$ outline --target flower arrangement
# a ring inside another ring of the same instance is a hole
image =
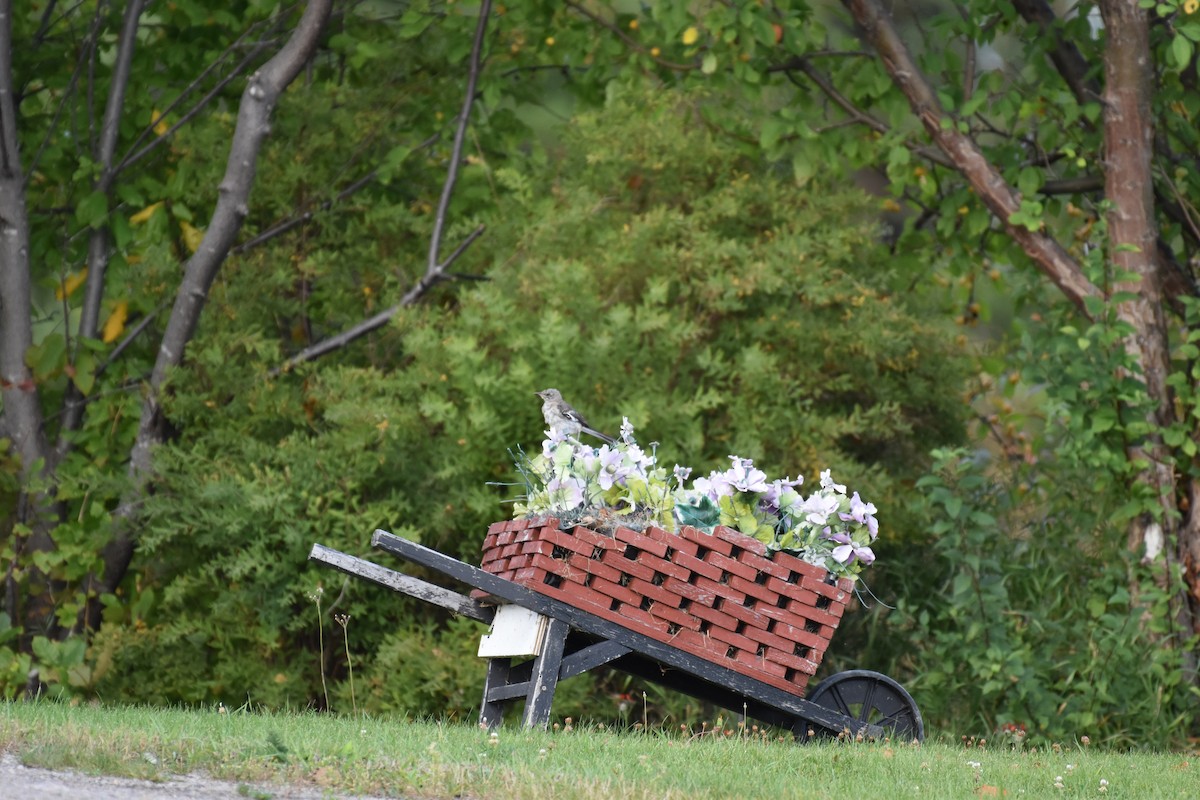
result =
[[[805,496],[797,490],[803,478],[771,480],[748,459],[730,455],[731,467],[688,482],[692,469],[677,465],[669,472],[657,463],[655,443],[648,452],[635,441],[633,425],[625,418],[617,442],[592,448],[573,438],[549,432],[537,457],[516,459],[528,492],[515,506],[515,517],[553,516],[602,528],[617,524],[633,528],[654,525],[673,532],[681,523],[711,533],[717,525],[727,526],[764,543],[769,551],[786,551],[837,576],[854,578],[876,558],[870,546],[878,535],[877,508],[832,479],[829,469],[820,474],[819,488]]]

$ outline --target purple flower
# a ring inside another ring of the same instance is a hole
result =
[[[794,487],[801,485],[803,481],[802,477],[792,480],[788,478],[775,480],[768,485],[762,497],[762,509],[771,514],[777,514],[783,511],[787,511],[800,500],[799,494],[794,491]]]
[[[684,467],[676,464],[673,469],[673,473],[678,486],[682,487],[689,477],[692,471],[691,467]]]
[[[602,489],[606,491],[616,484],[622,484],[624,480],[633,470],[632,465],[626,465],[624,455],[621,451],[611,448],[606,444],[601,447],[597,454],[599,465],[598,481]]]
[[[877,512],[877,508],[871,503],[864,503],[857,492],[853,492],[850,502],[850,513],[841,512],[838,516],[844,521],[852,520],[862,525],[866,525],[873,539],[878,535],[878,521],[873,515]]]
[[[546,437],[542,443],[542,455],[550,460],[554,451],[558,445],[566,441],[566,434],[559,430],[545,431]]]
[[[846,544],[842,544],[834,548],[831,554],[834,559],[839,563],[847,565],[852,563],[856,560],[860,561],[865,565],[869,565],[875,560],[875,556],[871,548],[866,546],[858,547],[851,543]]]

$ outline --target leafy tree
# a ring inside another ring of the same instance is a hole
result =
[[[935,243],[940,257],[912,264],[913,280],[947,280],[961,286],[963,325],[1014,316],[1017,335],[1050,319],[1077,332],[1075,353],[1043,353],[1059,368],[1049,371],[1076,424],[1063,426],[1052,403],[1038,455],[1050,459],[1058,450],[1065,470],[1074,473],[1076,458],[1103,462],[1103,484],[1121,497],[1106,524],[1145,568],[1128,573],[1134,601],[1129,610],[1176,660],[1186,684],[1197,685],[1195,638],[1200,631],[1200,475],[1197,471],[1196,250],[1200,240],[1194,116],[1200,108],[1196,77],[1200,20],[1195,2],[1116,0],[1077,3],[1064,12],[1042,0],[923,4],[889,14],[877,0],[844,0],[844,14],[830,4],[655,4],[651,8],[573,2],[525,24],[556,29],[555,39],[594,60],[669,84],[695,81],[731,87],[762,98],[775,110],[748,127],[729,126],[731,133],[754,136],[770,156],[791,161],[794,178],[803,183],[831,167],[845,172],[867,169],[886,178],[884,208],[899,220],[898,259],[915,240]],[[1005,363],[1005,339],[981,363],[996,388],[1018,379],[1019,347]],[[1068,367],[1099,341],[1111,344],[1113,332],[1119,345],[1086,376]],[[1061,385],[1067,374],[1079,381],[1072,391]]]
[[[200,3],[182,2],[151,11],[144,2],[60,4],[53,0],[36,4],[0,4],[0,326],[0,438],[8,476],[2,502],[6,582],[4,622],[23,626],[23,648],[53,662],[56,651],[77,653],[86,642],[59,642],[70,633],[92,629],[99,623],[100,597],[114,592],[124,577],[135,547],[130,512],[137,508],[152,468],[151,449],[163,439],[162,393],[169,371],[180,364],[218,270],[234,244],[247,211],[256,165],[278,99],[316,51],[333,3],[312,0],[299,15],[251,1],[213,12]],[[203,224],[193,210],[187,165],[170,146],[176,129],[198,113],[211,112],[230,82],[248,74],[228,144],[227,167],[211,212]],[[150,347],[137,335],[156,323],[173,296],[173,305]],[[132,402],[123,382],[140,382],[149,372],[141,400]],[[170,225],[155,209],[170,207]],[[27,661],[15,659],[9,668],[17,673]],[[131,289],[139,283],[153,287],[149,293]],[[126,331],[131,314],[142,322]]]
[[[466,255],[463,267],[490,277],[428,306],[410,308],[385,331],[341,351],[339,362],[318,360],[272,378],[266,370],[289,340],[271,321],[289,301],[265,301],[261,274],[239,275],[214,300],[217,311],[194,344],[190,366],[178,374],[168,411],[180,436],[161,451],[159,491],[148,501],[137,575],[138,599],[111,615],[94,648],[114,665],[94,687],[108,697],[141,698],[149,673],[161,675],[154,700],[241,700],[248,687],[262,703],[304,702],[320,696],[314,586],[325,583],[325,609],[348,614],[361,703],[378,710],[467,715],[479,694],[463,688],[464,625],[444,627],[436,612],[303,563],[313,541],[360,554],[373,527],[383,527],[473,562],[488,523],[508,516],[507,502],[519,494],[510,451],[540,442],[542,426],[534,391],[556,384],[598,424],[615,428],[627,414],[645,441],[658,440],[660,457],[706,469],[721,467],[730,451],[756,457],[766,470],[794,475],[828,467],[886,507],[900,509],[926,464],[927,443],[961,441],[960,371],[948,344],[953,338],[883,262],[877,229],[861,195],[819,187],[799,194],[754,152],[707,128],[697,98],[629,91],[568,126],[558,156],[488,162],[484,183],[495,187],[495,206],[466,214],[490,227],[489,246]],[[344,710],[349,699],[344,658],[327,654],[326,673],[339,680],[334,701]],[[917,538],[922,518],[901,512],[891,515],[893,541]],[[337,287],[338,275],[317,275],[318,283],[332,282],[330,315],[362,292]],[[309,230],[305,248],[343,240],[337,225]],[[365,225],[375,212],[363,209],[344,225]],[[417,647],[444,658],[407,657]],[[227,410],[221,423],[211,420],[213,405]],[[330,326],[314,312],[313,326]]]

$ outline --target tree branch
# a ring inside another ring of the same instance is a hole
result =
[[[327,199],[318,205],[279,222],[248,240],[238,245],[232,250],[232,254],[239,255],[244,253],[313,220],[319,214],[346,200],[373,182],[380,171],[376,168],[359,178],[342,190],[335,196]],[[434,134],[415,147],[414,151],[426,149],[439,139],[440,135]]]
[[[1054,179],[1045,181],[1037,193],[1047,196],[1066,194],[1083,194],[1104,190],[1104,178],[1099,175],[1087,175],[1074,178]]]
[[[29,598],[22,609],[13,575],[22,554],[54,550],[55,544],[50,531],[52,523],[46,489],[32,490],[37,475],[46,476],[47,449],[38,386],[24,358],[32,344],[30,234],[24,189],[24,178],[20,156],[16,95],[12,70],[12,28],[13,10],[11,0],[0,0],[0,426],[11,439],[11,447],[20,460],[20,494],[17,500],[16,520],[29,526],[29,536],[13,535],[11,545],[13,555],[5,579],[5,608],[14,621],[26,628],[25,644],[31,636],[27,622],[35,619],[53,634],[57,627],[52,602],[44,596]],[[30,562],[27,577],[55,585],[55,581]]]
[[[1041,231],[1031,231],[1021,225],[1014,225],[1008,221],[1020,208],[1021,197],[988,160],[973,140],[958,131],[953,119],[945,113],[927,80],[919,70],[878,0],[842,0],[847,8],[864,31],[865,36],[879,54],[885,68],[934,142],[966,179],[984,203],[1000,221],[1008,234],[1078,309],[1086,315],[1085,298],[1102,296],[1100,290],[1085,277],[1080,266],[1058,242]]]
[[[267,23],[259,23],[248,30],[232,43],[168,105],[163,109],[161,113],[144,128],[113,172],[121,173],[154,151],[203,110],[230,83],[242,74],[270,45],[269,41],[259,41],[250,49],[249,53],[224,76],[171,126],[143,147],[137,149],[158,123],[176,108],[196,88],[248,37],[258,32]],[[272,23],[278,25],[278,20]]]
[[[195,332],[212,282],[233,245],[248,210],[248,203],[261,147],[270,131],[270,117],[279,98],[315,51],[331,10],[332,0],[310,0],[291,37],[279,52],[250,77],[240,103],[225,175],[219,187],[217,204],[199,247],[185,265],[183,278],[162,339],[143,402],[138,432],[131,454],[129,472],[134,488],[117,517],[113,539],[103,550],[103,579],[88,587],[89,595],[113,592],[126,573],[133,554],[134,542],[129,516],[152,471],[152,449],[161,441],[162,413],[159,396],[169,371],[182,363],[184,351]],[[97,604],[90,602],[76,625],[89,628],[96,622]]]
[[[817,85],[825,95],[843,110],[853,121],[864,125],[882,135],[891,134],[891,128],[862,110],[841,93],[826,76],[816,69],[806,57],[795,56],[783,64],[769,68],[768,72],[782,71],[796,84],[791,71],[798,69]],[[936,150],[905,141],[902,143],[914,153],[925,159],[948,169],[955,169],[955,165],[947,158]]]
[[[482,48],[491,10],[492,0],[482,0],[470,58],[468,80],[463,105],[459,115],[450,166],[445,180],[432,235],[426,272],[402,297],[398,303],[344,331],[306,348],[270,371],[270,375],[276,376],[301,364],[339,349],[386,324],[402,309],[418,302],[434,285],[447,278],[446,271],[485,230],[481,224],[443,261],[439,261],[440,244],[450,198],[457,180],[458,168],[470,113],[475,100],[476,86],[482,62]]]
[[[94,51],[93,42],[100,32],[100,26],[98,20],[94,20],[85,44],[77,48],[79,53],[75,68],[65,88],[61,93],[61,98],[56,109],[52,122],[47,126],[45,135],[30,161],[28,170],[30,174],[36,172],[43,153],[53,137],[63,113],[77,91],[79,79],[85,64]]]
[[[1075,44],[1064,37],[1055,12],[1046,0],[1012,0],[1012,5],[1022,18],[1038,27],[1041,36],[1050,40],[1053,44],[1048,53],[1049,58],[1068,85],[1080,105],[1090,101],[1099,101],[1102,89],[1095,78],[1089,76],[1090,68],[1089,63]]]
[[[126,92],[130,78],[130,67],[137,40],[137,32],[144,0],[131,0],[126,7],[114,63],[110,89],[94,158],[101,171],[92,189],[110,198],[114,178],[113,161],[118,139]],[[110,252],[109,228],[106,224],[95,228],[90,233],[88,247],[88,271],[78,333],[79,338],[96,338]],[[69,450],[69,433],[78,429],[86,402],[73,382],[68,384],[63,401],[63,413],[55,455],[57,461]]]
[[[466,91],[458,119],[447,176],[436,212],[429,252],[426,276],[435,276],[446,267],[439,263],[440,248],[449,204],[456,183],[471,110],[475,101],[475,94],[481,65],[483,43],[491,11],[492,0],[483,0],[472,45]]]
[[[1091,72],[1089,62],[1074,43],[1065,38],[1054,10],[1045,0],[1012,0],[1012,4],[1023,19],[1037,27],[1041,35],[1050,39],[1053,45],[1049,50],[1048,56],[1080,105],[1101,100],[1103,88]],[[1159,266],[1166,297],[1177,313],[1184,313],[1180,297],[1200,296],[1200,289],[1193,278],[1178,261],[1165,240],[1160,237],[1155,249],[1159,256]],[[1155,189],[1155,197],[1161,210],[1183,227],[1186,238],[1194,242],[1200,241],[1189,228],[1182,210],[1168,197]],[[1086,192],[1094,190],[1089,182]]]

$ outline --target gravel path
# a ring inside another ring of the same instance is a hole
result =
[[[94,776],[74,771],[56,771],[22,766],[13,754],[5,753],[0,756],[0,797],[15,800],[224,800],[231,797],[241,800],[327,800],[344,798],[358,800],[383,800],[378,798],[333,793],[328,790],[272,785],[249,784],[208,778],[201,775],[184,775],[162,782],[107,776]]]

